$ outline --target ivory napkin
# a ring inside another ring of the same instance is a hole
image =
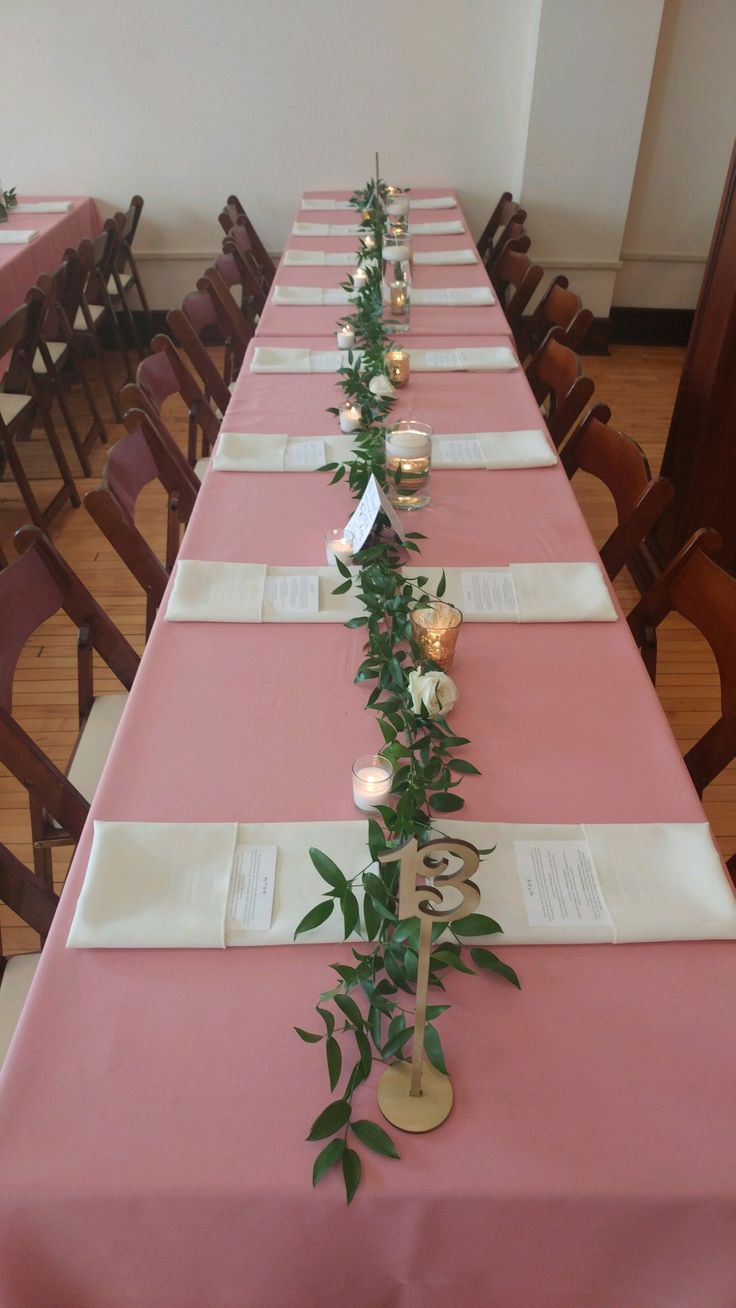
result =
[[[230,880],[237,833],[236,823],[126,823],[95,821],[92,848],[82,890],[78,901],[67,942],[69,948],[111,947],[115,948],[224,947],[225,908]]]
[[[356,236],[361,229],[358,223],[332,225],[322,223],[306,222],[295,222],[292,228],[292,235],[306,237],[329,237]]]
[[[333,288],[307,287],[283,285],[277,285],[274,289],[272,304],[282,306],[345,306],[351,303],[348,292],[341,287]]]
[[[445,350],[409,349],[411,368],[415,371],[510,371],[518,368],[518,362],[511,348],[506,346],[491,347],[466,347]],[[251,367],[251,372],[318,373],[338,371],[342,361],[340,351],[311,351],[307,348],[277,347],[258,346],[254,351]],[[354,351],[354,357],[359,356],[360,351]]]
[[[0,230],[0,244],[23,244],[28,243],[37,238],[39,234],[38,230],[8,228],[5,230]]]
[[[348,267],[357,265],[357,252],[344,252],[332,253],[324,251],[312,250],[294,249],[286,251],[283,261],[285,265],[296,266],[343,266]]]
[[[21,213],[65,213],[71,211],[73,207],[73,201],[69,200],[60,200],[56,201],[20,202],[14,207],[14,212]]]
[[[592,622],[617,621],[617,615],[600,567],[593,562],[571,563],[524,563],[495,568],[453,567],[444,569],[446,581],[445,599],[463,611],[465,622]],[[435,591],[443,569],[422,566],[421,572],[428,577],[428,590]],[[411,575],[416,570],[404,569]]]
[[[301,208],[307,210],[327,211],[336,210],[348,210],[353,208],[349,200],[339,199],[303,197],[301,203]],[[456,208],[457,200],[451,195],[430,199],[425,198],[410,200],[410,209],[425,209],[434,210]]]
[[[348,436],[291,438],[285,435],[270,435],[222,432],[219,438],[213,460],[215,470],[225,472],[285,472],[313,471],[325,463],[343,459],[352,452],[353,446]]]
[[[478,261],[474,250],[470,248],[464,248],[456,250],[415,252],[412,257],[415,264],[420,265],[459,265],[474,264]]]
[[[249,623],[272,622],[341,623],[362,613],[362,606],[352,590],[336,597],[332,592],[342,579],[336,568],[321,566],[308,567],[179,560],[176,566],[174,581],[165,616],[166,621]],[[317,581],[316,605],[312,608],[299,608],[312,577]],[[268,584],[281,581],[278,592]]]
[[[521,430],[517,431],[445,435],[435,434],[432,439],[432,466],[437,470],[481,468],[492,469],[505,469],[553,466],[558,462],[557,456],[549,440],[541,430]]]
[[[412,235],[457,235],[464,234],[466,229],[461,221],[456,220],[450,221],[428,222],[421,223],[409,224],[409,230]]]
[[[482,287],[411,289],[411,303],[415,306],[435,306],[458,307],[481,306],[492,305],[496,303],[495,297],[489,287]]]

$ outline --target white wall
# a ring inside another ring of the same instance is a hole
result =
[[[543,0],[521,198],[528,213],[533,257],[551,273],[564,272],[593,313],[604,317],[609,311],[648,96],[663,0]]]
[[[688,309],[696,303],[736,129],[736,0],[666,0],[646,119],[623,243],[623,266],[616,283],[614,304]]]
[[[496,195],[519,178],[540,0],[218,0],[34,0],[33,5],[2,5],[2,66],[0,120],[3,129],[2,178],[25,192],[92,193],[105,213],[124,206],[135,190],[146,198],[139,249],[157,256],[141,264],[154,306],[171,307],[192,285],[221,242],[216,214],[231,190],[240,195],[269,248],[279,251],[304,188],[359,185],[372,173],[374,150],[379,148],[383,175],[402,183],[455,185],[473,225],[479,230]],[[27,94],[32,69],[40,93]]]

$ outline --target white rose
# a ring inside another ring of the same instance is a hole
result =
[[[386,397],[394,395],[395,388],[389,379],[383,374],[379,374],[369,381],[369,389],[373,395],[379,397],[386,396]]]
[[[451,711],[457,702],[459,697],[456,685],[448,675],[440,671],[430,671],[422,673],[415,669],[409,673],[409,691],[414,713],[418,715],[424,705],[430,718],[436,718]]]

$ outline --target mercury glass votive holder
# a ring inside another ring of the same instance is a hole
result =
[[[445,672],[449,671],[453,661],[459,632],[463,619],[463,613],[453,605],[440,600],[435,600],[426,607],[414,609],[411,615],[412,635],[424,659],[430,660]]]
[[[408,382],[410,374],[410,359],[407,351],[400,349],[388,351],[386,358],[389,379],[395,387],[403,387]]]

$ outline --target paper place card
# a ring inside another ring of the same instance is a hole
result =
[[[503,614],[515,621],[519,621],[519,607],[513,578],[510,568],[499,568],[480,571],[461,571],[462,606],[468,613],[489,615],[494,614]]]
[[[398,537],[403,543],[404,533],[396,513],[373,474],[372,475],[354,512],[346,525],[346,530],[353,534],[353,553],[359,553],[374,526],[380,511],[385,514]]]
[[[226,912],[225,941],[227,945],[229,931],[239,929],[266,931],[271,927],[275,887],[278,850],[278,845],[237,844],[230,881]]]
[[[283,466],[285,470],[310,469],[322,466],[327,460],[325,445],[324,439],[306,439],[302,440],[289,440],[286,446]]]
[[[264,591],[264,603],[279,614],[312,613],[319,613],[319,579],[317,574],[287,574],[266,577]]]
[[[607,925],[613,927],[613,922],[603,895],[588,841],[553,841],[514,841],[514,853],[528,922],[531,927],[570,927],[587,928]]]
[[[486,463],[480,440],[470,437],[444,438],[433,438],[432,445],[432,461],[439,467],[446,463],[479,467],[485,467]]]

